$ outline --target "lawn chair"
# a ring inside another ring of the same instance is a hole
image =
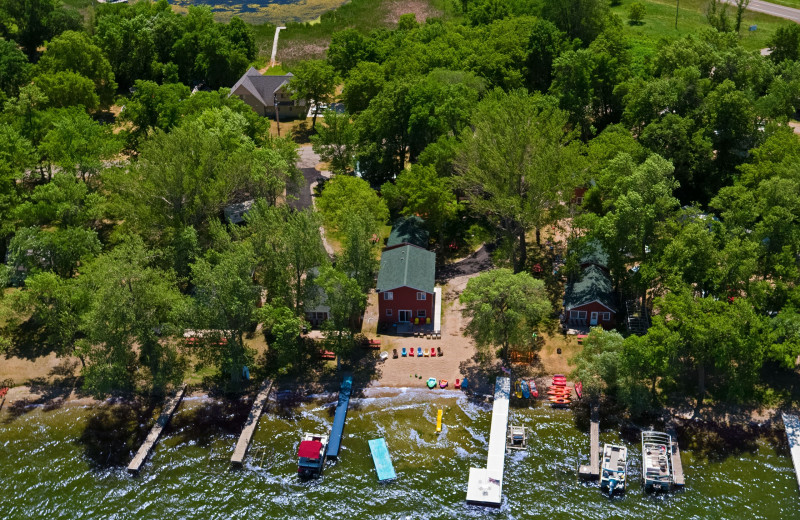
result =
[[[430,356],[430,352],[429,349],[426,348],[424,351],[424,357],[428,357]]]
[[[398,358],[398,352],[396,348],[394,348],[393,351],[393,358],[396,359]]]
[[[406,347],[403,347],[401,351],[402,358],[403,357],[407,357],[407,351]]]
[[[436,352],[435,348],[431,347],[430,352],[430,357],[436,357]]]
[[[437,347],[438,355],[440,358],[443,354],[442,353],[442,351],[441,347]]]
[[[422,349],[421,347],[417,347],[417,357],[423,357]]]
[[[413,346],[410,350],[409,355],[410,357],[414,357],[415,356],[415,352]]]

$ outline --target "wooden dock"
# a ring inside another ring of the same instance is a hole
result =
[[[497,377],[496,382],[486,468],[470,468],[466,503],[489,506],[500,507],[502,500],[502,487],[504,475],[504,462],[506,450],[506,440],[508,428],[508,423],[510,388],[510,379],[506,377]]]
[[[673,423],[667,422],[666,433],[670,435],[673,441],[672,444],[671,463],[673,479],[673,486],[678,487],[682,487],[685,485],[685,481],[676,432]]]
[[[138,473],[148,456],[155,446],[162,432],[177,409],[186,391],[186,384],[183,384],[176,394],[167,400],[159,416],[145,440],[132,460],[127,468],[128,472],[134,474]]]
[[[247,420],[238,440],[233,454],[231,458],[231,464],[237,467],[241,467],[255,432],[259,420],[272,387],[273,383],[270,379],[266,379],[263,383],[255,399]]]
[[[786,433],[794,468],[798,482],[800,486],[800,419],[797,415],[793,414],[782,413],[782,417],[784,424]]]
[[[598,480],[600,476],[599,450],[600,446],[599,435],[599,413],[597,407],[593,406],[591,411],[590,428],[590,461],[589,465],[581,465],[579,468],[579,478],[586,480]]]

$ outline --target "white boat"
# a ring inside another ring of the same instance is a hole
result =
[[[608,444],[604,444],[601,466],[600,482],[601,488],[611,496],[617,491],[624,492],[626,488],[627,480],[627,448],[623,446]]]
[[[672,488],[673,480],[673,474],[671,462],[671,454],[673,449],[671,436],[665,433],[650,431],[642,431],[642,471],[643,483],[646,491],[668,491]]]
[[[304,478],[311,478],[319,476],[322,472],[325,460],[325,455],[327,448],[329,436],[324,434],[305,433],[298,447],[298,474]]]

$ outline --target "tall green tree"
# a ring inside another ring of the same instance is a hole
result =
[[[552,309],[546,293],[543,281],[535,279],[526,273],[514,273],[508,269],[494,269],[469,280],[465,289],[459,298],[463,308],[463,315],[470,319],[464,333],[473,338],[478,348],[485,352],[492,348],[501,347],[504,360],[508,358],[509,348],[514,347],[526,349],[535,349],[532,332],[550,313]]]
[[[353,172],[355,154],[358,141],[356,128],[347,114],[339,113],[329,110],[324,113],[324,124],[311,139],[313,150],[325,161],[329,162],[332,173],[337,174],[347,174]]]
[[[54,121],[51,130],[46,134],[39,147],[44,157],[61,170],[66,173],[78,174],[85,182],[89,177],[98,173],[102,166],[102,161],[109,158],[120,151],[120,145],[110,128],[95,121],[83,111],[73,109],[66,112]]]
[[[289,84],[293,99],[301,100],[305,99],[309,103],[313,100],[316,108],[312,120],[312,128],[314,130],[320,104],[328,102],[334,93],[337,82],[336,73],[331,65],[322,60],[308,60],[299,63],[293,71],[294,75]]]
[[[548,98],[519,91],[504,93],[495,91],[478,104],[472,119],[472,129],[465,130],[462,140],[463,147],[456,162],[457,186],[465,192],[475,213],[487,217],[511,247],[510,261],[517,273],[526,267],[528,243],[527,233],[533,229],[539,229],[560,217],[565,197],[570,197],[572,190],[579,180],[581,146],[567,126],[567,115],[553,106]]]

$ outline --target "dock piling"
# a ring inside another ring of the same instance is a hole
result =
[[[183,397],[186,389],[186,384],[183,384],[179,390],[166,402],[162,411],[145,440],[130,463],[127,469],[129,473],[134,474],[138,473],[150,453],[155,446],[162,432],[175,412]]]
[[[255,399],[247,420],[238,440],[233,454],[231,458],[231,464],[236,467],[241,467],[251,442],[264,407],[272,387],[273,383],[270,379],[266,379],[263,383]]]

